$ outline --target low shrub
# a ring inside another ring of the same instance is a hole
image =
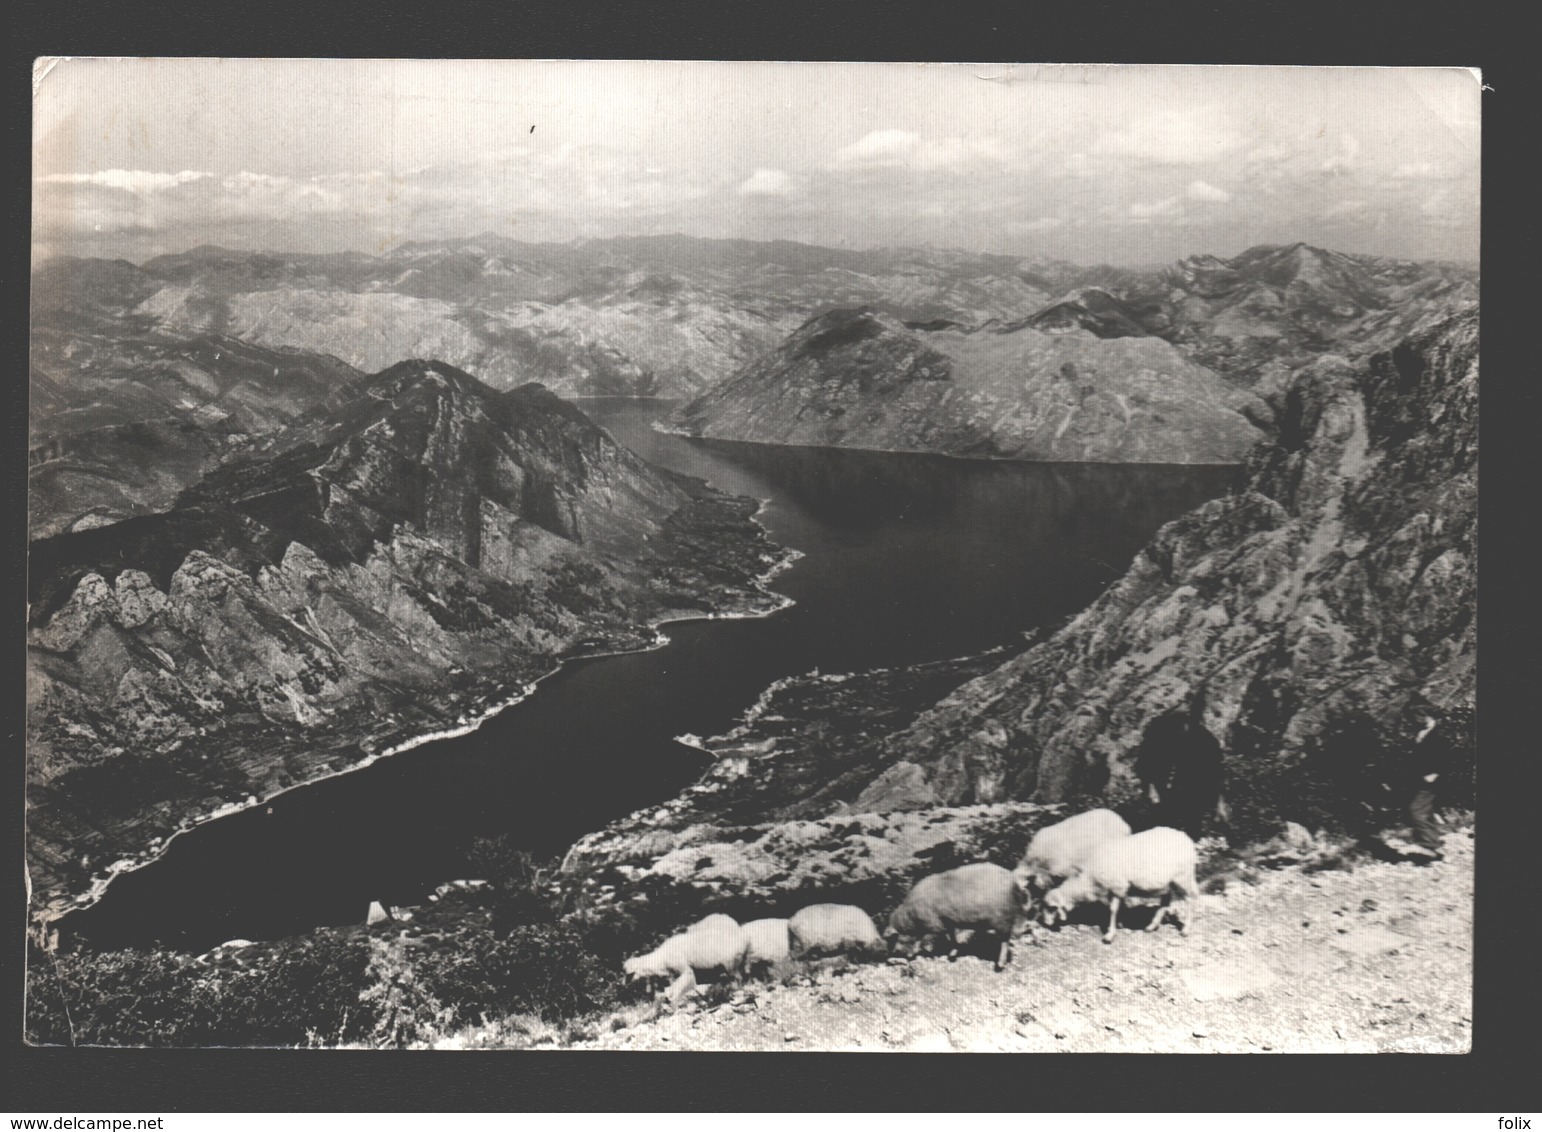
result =
[[[361,996],[370,981],[368,939],[321,933],[282,943],[251,968],[204,967],[168,950],[47,954],[35,948],[30,949],[27,976],[26,1040],[40,1044],[164,1046],[270,1045],[283,1046],[361,1040],[371,1033],[376,1017]]]
[[[605,1008],[620,1000],[625,983],[619,970],[603,962],[588,950],[579,931],[568,925],[530,924],[502,933],[488,931],[471,933],[456,939],[454,947],[415,957],[414,967],[424,992],[463,1024],[515,1013],[535,1013],[549,1019],[567,1018]]]

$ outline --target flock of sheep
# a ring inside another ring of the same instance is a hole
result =
[[[920,879],[891,915],[882,937],[869,914],[855,905],[822,903],[805,907],[788,919],[768,918],[741,924],[724,914],[711,914],[646,954],[625,960],[624,970],[630,979],[672,978],[666,996],[676,1002],[697,988],[697,977],[718,974],[737,977],[785,974],[793,963],[832,956],[881,957],[893,954],[909,958],[941,939],[948,943],[950,961],[974,933],[986,933],[1000,944],[994,968],[999,972],[1010,959],[1012,939],[1030,929],[1029,908],[1039,894],[1045,923],[1064,922],[1070,910],[1081,903],[1105,902],[1110,912],[1104,943],[1113,943],[1121,902],[1158,900],[1159,908],[1146,930],[1154,932],[1171,912],[1174,897],[1184,901],[1183,933],[1192,920],[1198,894],[1196,845],[1184,832],[1161,826],[1135,835],[1115,812],[1097,808],[1038,831],[1015,871],[987,862],[966,865]]]

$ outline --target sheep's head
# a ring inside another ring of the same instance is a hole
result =
[[[1044,897],[1042,911],[1043,922],[1047,925],[1066,922],[1070,909],[1080,902],[1072,885],[1069,882],[1047,892]]]
[[[623,970],[629,981],[658,977],[661,973],[651,961],[651,956],[636,956],[625,960],[623,964]]]
[[[889,954],[906,958],[913,958],[919,953],[921,942],[918,938],[901,932],[898,927],[890,925],[884,933],[883,938],[883,944]]]

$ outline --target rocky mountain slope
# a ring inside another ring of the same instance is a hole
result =
[[[1020,324],[978,330],[913,330],[872,310],[841,310],[819,316],[800,328],[782,347],[682,408],[671,424],[690,435],[718,439],[1054,461],[1177,463],[1238,463],[1262,435],[1251,420],[1269,416],[1261,402],[1191,362],[1165,341],[1154,337],[1051,332]]]
[[[1254,451],[1248,487],[1169,523],[1101,599],[1045,640],[977,675],[970,660],[918,670],[805,677],[772,687],[737,730],[703,743],[718,759],[699,784],[667,806],[622,820],[578,843],[569,862],[589,872],[681,852],[716,861],[737,859],[745,826],[988,803],[1101,801],[1140,807],[1143,789],[1132,762],[1147,724],[1172,709],[1198,701],[1205,726],[1223,746],[1233,834],[1250,837],[1286,820],[1356,829],[1412,744],[1397,713],[1416,692],[1452,709],[1470,709],[1474,700],[1478,317],[1474,306],[1438,321],[1358,366],[1327,356],[1301,373],[1288,392],[1278,440]],[[896,712],[885,705],[921,678],[951,689],[927,706]],[[1470,788],[1470,768],[1458,768],[1448,789],[1453,805]]]
[[[782,559],[751,517],[759,505],[643,463],[575,409],[536,384],[501,393],[443,363],[407,362],[344,387],[275,436],[259,454],[230,460],[184,492],[170,510],[34,541],[31,554],[28,690],[29,848],[32,880],[44,903],[78,897],[118,859],[142,853],[209,811],[352,765],[416,735],[463,726],[571,654],[652,645],[658,620],[723,611],[767,611],[781,602],[755,581]]]
[[[1240,810],[1317,822],[1329,819],[1378,750],[1407,750],[1412,737],[1399,732],[1396,711],[1416,692],[1442,705],[1471,707],[1475,695],[1478,315],[1474,309],[1443,322],[1357,368],[1330,357],[1301,373],[1289,391],[1278,443],[1256,452],[1250,486],[1167,525],[1117,584],[1053,638],[958,691],[874,751],[885,768],[852,802],[859,809],[1017,797],[1053,800],[1079,792],[1119,797],[1139,790],[1129,759],[1151,719],[1196,697],[1227,754],[1228,795]]]
[[[1294,370],[1325,351],[1351,355],[1389,347],[1431,314],[1477,299],[1477,271],[1452,264],[1403,261],[1328,251],[1303,244],[1257,246],[1227,260],[1205,255],[1190,257],[1152,276],[1132,281],[1118,293],[1151,333],[1167,338],[1193,359],[1238,384],[1265,392],[1284,388]]]

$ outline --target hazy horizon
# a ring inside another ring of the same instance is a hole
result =
[[[1480,83],[1468,69],[1195,66],[426,60],[66,59],[40,64],[34,104],[34,262],[57,253],[143,260],[209,243],[239,251],[382,254],[403,243],[495,235],[532,243],[663,235],[803,243],[832,248],[926,247],[1126,266],[1156,265],[1199,253],[1228,257],[1256,245],[1305,243],[1337,251],[1407,259],[1477,261]]]
[[[681,233],[623,233],[594,237],[574,237],[567,240],[524,240],[483,232],[422,241],[404,240],[380,252],[345,249],[330,251],[276,247],[239,248],[211,242],[173,248],[151,254],[107,256],[86,255],[70,250],[56,250],[35,258],[34,267],[53,259],[83,258],[120,259],[139,267],[152,260],[165,256],[187,255],[206,247],[236,254],[267,255],[277,257],[322,255],[355,255],[384,258],[413,243],[469,243],[489,239],[508,240],[534,247],[574,247],[612,241],[651,239],[661,240],[680,239],[729,242],[738,241],[763,244],[786,243],[820,249],[876,252],[913,250],[974,255],[997,255],[1032,260],[1037,254],[981,252],[955,246],[931,244],[883,244],[860,248],[834,248],[830,245],[780,238],[757,240],[740,237],[702,237]],[[1073,260],[1049,256],[1036,257],[1063,261],[1079,267],[1113,267],[1131,271],[1158,270],[1190,257],[1210,255],[1225,260],[1259,247],[1289,247],[1302,244],[1335,253],[1375,256],[1375,253],[1348,252],[1344,249],[1296,240],[1267,242],[1221,251],[1197,250],[1166,260],[1120,262]],[[1475,253],[1471,258],[1423,256],[1381,257],[1419,262],[1447,262],[1476,269],[1480,260]]]

